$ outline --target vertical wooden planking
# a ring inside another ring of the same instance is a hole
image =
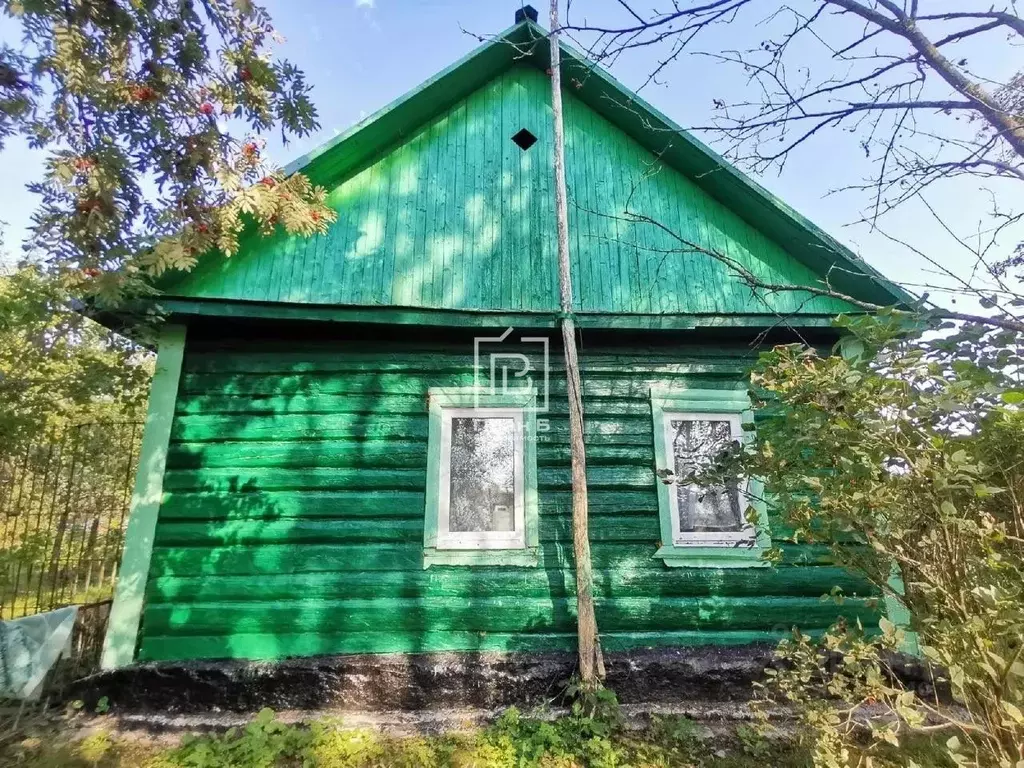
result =
[[[615,217],[612,233],[614,239],[608,253],[608,270],[605,281],[605,294],[608,305],[617,309],[628,307],[630,303],[628,270],[624,260],[624,254],[628,251],[631,234],[631,227],[625,219],[625,211],[633,183],[631,179],[624,178],[624,171],[630,160],[630,144],[622,134],[609,126],[608,133],[614,147],[613,159],[617,172],[605,173],[607,184],[614,203],[613,213]],[[635,167],[632,175],[639,177],[641,170]]]
[[[723,221],[722,212],[722,206],[710,198],[702,196],[701,201],[705,208],[709,229],[709,249],[728,258],[732,256],[730,245],[731,238],[728,234],[728,221]],[[716,282],[720,285],[722,292],[722,308],[741,307],[745,302],[745,298],[741,293],[750,293],[740,281],[729,277],[732,272],[731,268],[719,261],[714,264],[716,268],[715,274],[719,276]],[[708,257],[712,262],[714,257]]]
[[[625,294],[620,306],[627,312],[649,312],[647,297],[651,288],[644,280],[641,273],[641,263],[646,261],[650,241],[649,224],[627,224],[626,244],[622,247],[621,258],[625,261],[622,277]],[[618,181],[622,190],[624,210],[639,212],[654,212],[650,204],[652,180],[645,176],[647,169],[637,146],[627,143],[623,152],[624,157],[618,169]]]
[[[608,265],[608,253],[614,247],[615,223],[613,218],[617,210],[607,174],[600,168],[601,162],[614,162],[614,155],[608,156],[612,146],[601,147],[601,155],[598,159],[598,144],[605,144],[609,138],[601,129],[601,125],[592,112],[580,106],[578,138],[581,152],[588,196],[587,210],[598,212],[587,214],[588,223],[581,237],[585,242],[586,253],[580,255],[580,260],[586,262],[589,268],[587,297],[590,301],[590,308],[595,311],[607,311],[605,288]]]
[[[635,248],[635,226],[622,219],[616,226],[617,246],[613,252],[614,274],[611,282],[613,290],[613,306],[620,311],[631,312],[633,303],[633,278],[629,259]],[[619,205],[620,216],[625,217],[627,206],[632,206],[631,195],[633,183],[626,175],[631,148],[628,143],[622,142],[617,148],[617,160],[615,170],[611,176],[611,180],[617,190],[616,199],[621,201]]]
[[[441,300],[434,274],[434,266],[429,258],[427,246],[426,224],[429,208],[429,201],[432,196],[430,186],[432,177],[431,170],[436,161],[436,148],[432,138],[432,124],[423,128],[417,136],[419,144],[417,171],[417,194],[410,199],[411,209],[408,214],[413,233],[412,260],[422,266],[425,284],[423,292],[425,305],[431,307],[441,306]],[[404,291],[399,293],[399,274],[396,266],[396,286],[394,295],[405,305],[410,305]]]
[[[355,238],[354,210],[357,197],[356,190],[357,178],[347,180],[340,188],[338,214],[338,221],[332,226],[327,257],[321,278],[320,298],[328,303],[343,303],[347,297],[344,287],[349,281],[351,273],[355,267],[348,257]]]
[[[379,270],[374,287],[374,302],[386,305],[391,303],[390,299],[393,291],[393,280],[400,237],[404,237],[401,227],[400,215],[401,205],[401,181],[404,168],[410,159],[411,143],[407,141],[390,154],[386,166],[385,183],[386,193],[385,202],[382,207],[384,218],[384,238],[379,257]]]
[[[713,311],[714,299],[707,282],[707,272],[705,268],[705,258],[702,254],[690,252],[679,254],[678,259],[683,266],[683,275],[687,288],[681,294],[680,300],[673,303],[679,311],[707,313]],[[687,180],[675,175],[668,175],[665,185],[668,196],[674,196],[683,203],[677,208],[676,223],[682,236],[692,242],[700,242],[700,231],[698,225],[699,210],[695,204],[692,184]]]
[[[410,136],[409,140],[340,183],[330,197],[340,216],[327,235],[304,240],[276,234],[271,238],[247,237],[244,255],[197,269],[174,294],[291,303],[390,305],[513,311],[524,309],[551,311],[557,304],[551,208],[547,78],[532,67],[517,64]],[[676,248],[680,245],[648,225],[634,225],[619,220],[633,187],[656,157],[576,98],[568,81],[566,97],[568,182],[570,186],[576,310],[618,313],[735,313],[772,310],[842,311],[842,302],[781,293],[758,302],[721,264],[698,254],[659,254],[651,248]],[[667,167],[642,183],[633,196],[634,208],[649,213],[690,240],[722,251],[777,282],[814,283],[820,278],[679,173]],[[509,139],[522,126],[538,135],[539,145],[523,153]]]
[[[538,136],[543,142],[542,151],[535,156],[534,162],[538,166],[534,176],[535,184],[534,204],[538,210],[536,244],[538,268],[535,273],[543,276],[536,296],[537,304],[552,313],[558,310],[557,264],[555,250],[554,196],[552,183],[553,175],[551,144],[553,139],[550,114],[550,87],[546,78],[537,73],[531,80],[531,93],[532,119]]]
[[[452,228],[451,222],[455,179],[457,170],[456,165],[459,144],[457,135],[453,135],[453,113],[449,113],[438,122],[438,136],[442,160],[439,166],[434,191],[437,196],[434,219],[432,223],[432,235],[438,260],[442,266],[442,280],[451,299],[451,306],[461,309],[464,305],[456,289],[460,279],[459,264],[450,246],[449,234]],[[456,111],[465,107],[464,103],[457,106]]]
[[[239,253],[235,255],[242,257],[233,264],[229,263],[224,265],[224,281],[221,289],[211,292],[210,296],[252,296],[255,291],[252,280],[253,264],[259,257],[250,244],[247,237],[243,237],[240,241]],[[206,258],[219,258],[218,256],[211,254]],[[206,287],[205,281],[202,285],[205,293]]]
[[[542,310],[546,308],[545,302],[547,275],[544,265],[543,255],[544,225],[546,219],[543,180],[549,173],[546,157],[549,144],[542,127],[548,123],[544,118],[541,101],[537,98],[537,72],[524,67],[520,69],[520,79],[523,89],[521,111],[523,125],[537,137],[538,141],[533,150],[523,153],[523,182],[526,192],[528,204],[525,216],[528,221],[528,237],[524,257],[529,260],[532,279],[529,285],[523,287],[525,307],[530,310]]]
[[[446,156],[440,119],[431,125],[429,137],[432,148],[431,175],[428,180],[428,193],[425,201],[424,242],[424,258],[430,259],[431,273],[438,306],[453,306],[450,293],[450,277],[446,275],[443,255],[440,251],[437,239],[437,222],[440,214],[441,196],[438,189],[443,167],[450,159]]]
[[[757,247],[754,243],[753,230],[744,229],[737,232],[734,239],[730,243],[730,254],[739,261],[744,264],[758,277],[769,282],[774,280],[773,268],[769,262],[759,257]],[[750,296],[748,291],[745,301],[752,311],[762,311],[772,306],[777,307],[787,311],[792,308],[791,297],[785,297],[782,302],[783,306],[779,307],[776,301],[778,294],[767,296],[763,303]],[[768,260],[776,254],[768,253]]]
[[[668,178],[670,182],[670,194],[685,195],[687,200],[686,219],[688,224],[689,240],[706,247],[710,244],[710,232],[700,194],[691,181],[676,174],[671,174]],[[687,257],[695,278],[693,289],[688,295],[693,296],[695,291],[699,291],[699,300],[700,312],[713,313],[720,311],[716,273],[716,265],[705,254],[693,253]]]
[[[503,182],[503,143],[502,104],[504,92],[504,76],[496,79],[490,85],[489,100],[482,126],[480,149],[485,173],[487,191],[483,196],[483,215],[480,221],[488,247],[474,248],[474,278],[473,307],[484,308],[501,302],[501,278],[500,269],[496,268],[495,256],[501,246],[502,231],[504,219],[502,214],[506,192]]]
[[[376,219],[374,231],[383,234],[372,255],[370,275],[364,288],[361,303],[370,305],[383,303],[381,291],[389,253],[394,248],[394,241],[389,239],[389,234],[394,231],[394,222],[390,214],[393,207],[392,187],[397,154],[403,148],[399,147],[387,156],[386,160],[378,165],[378,195],[374,213]]]
[[[338,303],[355,304],[359,302],[359,293],[364,264],[358,252],[363,235],[363,223],[369,209],[368,199],[370,192],[369,182],[372,176],[372,169],[367,168],[352,178],[351,206],[347,213],[349,227],[345,245],[345,259],[337,264],[336,275],[339,279],[334,290]]]
[[[480,195],[489,203],[489,181],[486,174],[485,144],[488,118],[486,109],[489,102],[488,91],[480,90],[467,100],[466,124],[462,136],[462,149],[460,155],[460,172],[472,191],[466,193]],[[477,273],[480,255],[474,246],[461,251],[455,268],[454,277],[459,307],[468,308],[475,305],[478,287],[477,282]],[[465,221],[466,212],[464,207],[461,213]]]
[[[369,183],[372,173],[372,168],[366,168],[352,178],[350,182],[352,185],[349,209],[347,215],[349,227],[345,245],[344,261],[337,264],[335,278],[345,278],[337,282],[334,292],[338,296],[337,303],[354,304],[359,303],[359,293],[364,265],[359,253],[363,224],[368,209]]]
[[[688,297],[694,290],[693,280],[687,280],[678,286],[675,294],[665,291],[661,263],[674,256],[663,253],[666,249],[679,247],[666,234],[652,224],[645,223],[638,225],[643,231],[647,248],[642,255],[642,276],[646,280],[643,298],[647,313],[658,314],[673,310],[680,305],[680,297]],[[660,221],[677,219],[685,208],[686,200],[676,200],[673,209],[665,205],[666,196],[664,190],[671,182],[671,177],[666,176],[666,169],[648,175],[640,191],[639,200],[646,204],[645,209],[654,220]],[[655,156],[643,152],[641,147],[633,147],[637,166],[646,170],[650,164],[659,162]],[[680,260],[687,257],[679,255]]]
[[[531,250],[531,213],[532,206],[529,167],[531,156],[529,151],[521,151],[511,140],[511,134],[508,141],[511,147],[511,166],[514,177],[515,203],[516,212],[511,246],[513,251],[508,259],[509,291],[513,298],[515,310],[528,311],[532,307],[526,286],[532,285],[534,280],[533,261]],[[515,131],[526,126],[526,110],[525,103],[527,96],[524,81],[525,70],[517,67],[513,73],[513,89],[512,124],[506,128]]]
[[[253,232],[252,246],[258,255],[252,261],[251,268],[252,272],[251,279],[253,285],[251,295],[254,300],[266,302],[270,272],[272,268],[271,259],[281,257],[270,246],[269,239],[259,233]]]
[[[311,280],[311,275],[315,274],[317,267],[317,255],[318,247],[326,235],[317,234],[311,237],[300,238],[303,248],[302,256],[292,273],[289,285],[285,286],[286,290],[282,295],[282,300],[299,303],[310,303],[310,293],[309,288]]]
[[[578,164],[579,180],[574,186],[574,195],[569,204],[577,211],[577,220],[581,225],[579,234],[580,248],[579,254],[574,254],[581,268],[581,283],[578,301],[581,310],[598,311],[605,309],[603,290],[605,263],[605,255],[610,245],[608,241],[613,221],[601,215],[614,215],[613,201],[608,195],[606,184],[606,174],[598,171],[595,158],[596,144],[604,143],[608,137],[601,132],[594,132],[600,126],[590,111],[568,96],[567,102],[581,108],[575,111],[574,128],[574,160]],[[602,159],[611,160],[607,154],[609,147],[602,147]]]
[[[424,168],[429,156],[426,139],[426,131],[420,130],[411,142],[411,155],[402,180],[402,190],[401,219],[399,227],[404,245],[403,263],[413,265],[421,277],[417,293],[419,306],[433,306],[430,278],[430,272],[418,246],[417,239],[421,217],[417,215],[417,209],[423,197]],[[396,266],[392,276],[392,286],[391,295],[394,296],[398,273]]]
[[[390,156],[383,161],[374,165],[372,171],[372,185],[366,222],[368,236],[363,248],[362,260],[364,268],[359,294],[359,303],[366,305],[379,304],[379,297],[375,294],[379,283],[380,265],[385,244],[380,236],[381,231],[386,227],[386,209],[389,187],[387,181],[390,160]]]
[[[517,149],[511,141],[507,126],[511,121],[508,114],[508,105],[511,88],[511,73],[507,70],[498,81],[499,93],[492,117],[494,142],[490,151],[494,154],[496,174],[495,178],[497,193],[495,209],[498,213],[496,221],[494,246],[490,248],[487,257],[487,268],[490,274],[489,287],[484,306],[495,305],[512,307],[512,298],[505,290],[508,283],[506,271],[509,267],[510,257],[514,252],[514,240],[509,231],[512,221],[512,197],[514,193],[510,173],[510,149]]]
[[[317,251],[316,269],[309,279],[309,293],[307,301],[314,302],[320,299],[324,294],[324,286],[325,276],[332,264],[339,247],[338,242],[345,231],[343,227],[339,227],[336,222],[320,240]],[[336,190],[328,196],[328,204],[339,213],[337,222],[341,221],[341,195],[340,190]]]
[[[318,294],[321,274],[322,274],[327,244],[332,236],[333,230],[329,230],[326,234],[317,236],[312,244],[312,256],[308,271],[303,277],[302,284],[302,302],[307,303],[314,301]],[[328,206],[331,200],[328,196]]]
[[[414,136],[393,154],[393,164],[391,174],[391,198],[389,204],[386,238],[387,252],[385,259],[383,284],[381,290],[381,303],[391,305],[402,305],[396,298],[402,276],[415,267],[413,248],[409,245],[410,235],[406,210],[409,197],[415,194],[414,190],[407,189],[408,176],[417,163],[418,145],[418,137]],[[417,301],[417,306],[423,306],[422,302]]]
[[[587,311],[591,309],[592,284],[591,273],[593,266],[590,241],[590,217],[585,211],[593,206],[592,194],[581,130],[574,100],[563,92],[563,101],[565,109],[565,150],[567,197],[569,216],[569,229],[574,311]]]
[[[499,232],[489,232],[488,241],[493,237],[500,248],[502,215],[505,193],[502,170],[503,140],[501,123],[504,76],[495,79],[488,87],[489,97],[485,122],[486,128],[482,147],[485,171],[491,191],[489,203],[485,207],[491,216],[495,216],[499,224]],[[474,276],[475,282],[473,308],[484,308],[500,301],[500,270],[494,269],[493,258],[494,249],[476,249]]]
[[[628,312],[652,313],[651,298],[653,294],[649,269],[651,248],[655,247],[656,235],[649,225],[639,223],[632,226],[632,237],[633,247],[631,253],[633,279],[631,285],[631,294]],[[642,166],[643,157],[640,148],[630,145],[628,155],[628,161],[619,172],[624,184],[638,183],[637,190],[632,202],[632,208],[640,212],[654,212],[652,201],[656,199],[652,192],[654,180],[648,177],[642,181],[634,178],[640,174],[636,169]]]
[[[522,180],[520,170],[520,157],[523,153],[510,138],[520,127],[518,70],[514,69],[504,73],[505,90],[502,105],[503,163],[503,175],[508,180],[509,188],[506,202],[507,212],[501,222],[503,248],[499,249],[502,280],[501,295],[506,306],[516,310],[522,310],[522,292],[516,289],[517,284],[524,284],[529,278],[529,270],[524,268],[525,259],[515,257],[523,252],[521,232],[523,219],[522,202]]]

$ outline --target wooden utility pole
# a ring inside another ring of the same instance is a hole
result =
[[[564,154],[564,130],[561,85],[558,0],[550,0],[550,56],[554,145],[553,161],[555,180],[555,208],[559,273],[561,322],[568,393],[571,458],[573,542],[577,591],[578,647],[581,683],[584,690],[594,690],[600,686],[605,674],[594,608],[592,566],[588,530],[588,508],[583,420],[582,391],[576,343],[576,330],[572,313],[573,305],[568,232],[568,220]]]

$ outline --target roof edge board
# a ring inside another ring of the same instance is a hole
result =
[[[485,327],[503,327],[508,326],[558,328],[558,312],[554,309],[547,311],[452,309],[390,305],[350,305],[306,304],[228,299],[180,298],[164,297],[159,304],[170,318],[182,321],[197,317],[213,317],[241,319],[318,320],[396,324]],[[779,315],[775,313],[701,313],[641,314],[588,311],[575,313],[580,327],[613,329],[617,328],[694,330],[700,328],[729,327],[760,327],[777,324]],[[803,328],[834,328],[834,313],[809,313],[788,318],[786,325]]]

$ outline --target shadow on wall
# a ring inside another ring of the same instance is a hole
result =
[[[268,659],[335,654],[518,651],[571,651],[576,645],[565,378],[553,371],[550,428],[538,444],[541,568],[422,567],[427,441],[426,393],[429,387],[470,385],[472,341],[457,336],[432,339],[429,333],[352,328],[342,345],[336,328],[227,326],[191,333],[176,416],[143,625],[141,660]],[[608,651],[657,647],[768,642],[784,635],[794,622],[823,627],[840,612],[866,616],[868,609],[851,600],[843,610],[818,599],[835,583],[852,595],[860,588],[836,569],[815,565],[732,571],[669,569],[653,557],[659,533],[648,394],[651,383],[691,382],[696,362],[679,363],[680,345],[659,351],[625,347],[605,349],[596,344],[587,351],[587,428],[592,534],[599,624]],[[388,662],[417,683],[399,698],[438,684],[432,667],[401,656]],[[699,381],[734,380],[736,373],[707,358]],[[485,672],[478,657],[465,656],[466,675]]]

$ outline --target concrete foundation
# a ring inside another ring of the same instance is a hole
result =
[[[112,712],[159,713],[165,715],[222,712],[251,713],[268,706],[277,710],[395,711],[399,710],[494,709],[512,705],[529,707],[559,702],[562,689],[575,670],[576,656],[572,653],[443,653],[406,655],[360,655],[291,659],[278,662],[245,662],[233,661],[135,665],[80,680],[69,694],[91,706],[106,696]],[[750,697],[752,681],[759,677],[771,658],[772,646],[669,648],[606,654],[607,684],[624,704],[684,704],[700,702],[743,702]]]
[[[171,664],[139,664],[85,678],[72,685],[68,696],[83,700],[90,711],[105,696],[112,712],[120,714],[158,714],[165,717],[216,714],[251,714],[266,706],[279,711],[326,711],[368,714],[390,712],[444,713],[459,710],[494,711],[513,705],[525,708],[563,705],[562,692],[576,669],[576,653],[463,653],[356,655],[288,659],[277,662],[212,661]],[[774,663],[772,645],[747,645],[649,649],[606,654],[607,686],[615,692],[621,704],[651,710],[664,706],[689,713],[741,707],[751,698],[753,681],[762,678],[764,668]],[[911,657],[890,658],[890,666],[903,682],[928,698],[948,699],[948,689],[935,690],[928,671]]]

